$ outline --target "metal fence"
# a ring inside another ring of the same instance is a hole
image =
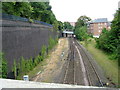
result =
[[[8,14],[2,13],[2,19],[12,20],[17,21],[29,22],[29,20],[30,19],[26,18],[21,17]],[[33,23],[36,23],[46,25],[52,27],[53,27],[53,25],[40,21],[36,20],[33,20]]]

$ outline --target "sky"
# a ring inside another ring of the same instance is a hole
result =
[[[50,0],[50,5],[52,6],[52,10],[55,15],[57,19],[58,20],[64,22],[66,21],[71,22],[76,22],[79,17],[83,15],[85,15],[89,17],[93,20],[99,18],[108,18],[108,21],[112,21],[114,17],[114,14],[118,8],[118,3],[120,0]]]

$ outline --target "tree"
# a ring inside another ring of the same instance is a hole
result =
[[[83,27],[81,26],[86,26],[89,20],[90,22],[91,20],[91,18],[86,16],[80,16],[77,21],[75,26],[75,30],[77,28]]]
[[[120,25],[119,27],[120,23],[120,17],[119,19],[120,14],[120,10],[119,9],[116,13],[112,22],[111,29],[110,31],[107,31],[104,29],[100,37],[97,41],[97,47],[103,50],[108,53],[113,54],[111,56],[113,57],[111,58],[118,59],[119,55],[119,51],[120,43],[119,45],[120,39],[120,32],[119,34],[120,30]]]
[[[79,40],[83,40],[87,41],[88,37],[87,30],[87,25],[88,21],[92,20],[88,17],[86,16],[80,16],[77,21],[75,26],[75,30],[74,31],[76,36]]]
[[[49,4],[49,2],[4,2],[3,1],[2,6],[3,13],[11,14],[12,15],[24,17],[30,19],[30,20],[33,19],[41,21],[54,25],[54,27],[57,31],[58,29],[58,23],[56,18],[54,14],[51,9],[52,8]]]
[[[4,2],[2,3],[2,7],[3,13],[5,13],[10,14],[23,17],[30,18],[31,12],[32,14],[32,9],[33,9],[30,4],[29,2]],[[9,8],[9,9],[8,10],[8,8]]]
[[[64,22],[64,29],[72,30],[73,28],[73,26],[68,22]]]
[[[63,31],[63,23],[60,21],[58,21],[58,25],[59,23],[58,27],[59,31]]]
[[[52,7],[49,5],[49,2],[31,2],[31,6],[33,7],[33,11],[31,17],[31,18],[45,22],[51,24],[55,25],[55,29],[57,26],[56,21],[57,23],[57,21],[55,16],[51,10]]]
[[[14,6],[15,2],[2,2],[2,12],[5,13],[14,15]],[[9,9],[8,10],[8,8],[9,8]]]
[[[58,21],[56,19],[53,24],[52,24],[54,29],[57,30],[58,30]]]
[[[78,39],[82,41],[82,40],[86,40],[88,37],[87,31],[87,27],[86,26],[82,26],[82,27],[77,29],[76,31],[75,29],[75,34],[77,38]]]
[[[46,7],[45,2],[32,2],[30,3],[33,8],[33,11],[31,17],[32,18],[34,19],[43,21],[45,20],[42,20],[42,16],[46,16],[44,14],[47,12],[45,10],[47,9],[47,5]]]

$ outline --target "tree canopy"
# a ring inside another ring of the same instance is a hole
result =
[[[62,22],[60,21],[58,21],[59,26],[58,27],[59,31],[60,29],[62,32],[64,27]]]
[[[91,18],[84,15],[85,16],[80,16],[77,21],[75,26],[75,30],[77,28],[83,27],[81,26],[86,26],[89,20],[90,22]]]
[[[71,30],[73,30],[73,26],[68,22],[64,22],[64,29]]]
[[[87,31],[87,25],[88,21],[92,20],[88,17],[86,16],[80,16],[77,21],[75,27],[74,31],[77,38],[77,39],[82,40],[87,40],[88,36]]]
[[[54,25],[54,28],[57,30],[59,26],[59,23],[56,18],[54,14],[51,9],[52,8],[49,4],[49,2],[4,2],[3,1],[2,6],[3,13],[5,13],[18,16],[27,18],[32,19],[38,20],[41,21]]]
[[[120,15],[120,10],[118,10],[115,15],[113,21],[112,20],[111,30],[109,31],[105,29],[103,30],[101,35],[99,39],[97,41],[97,47],[103,50],[108,53],[112,54],[113,57],[112,58],[116,59],[120,58],[119,54],[120,52],[119,53],[120,49],[120,25],[119,27],[120,23],[120,17],[119,19]]]
[[[30,17],[33,9],[30,4],[29,2],[3,2],[2,5],[2,9],[3,13],[11,14],[14,15],[28,18]],[[9,9],[8,10],[8,8],[9,8]]]

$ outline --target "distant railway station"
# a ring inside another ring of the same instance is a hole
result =
[[[62,32],[62,37],[75,37],[74,33],[75,32],[66,30]]]

